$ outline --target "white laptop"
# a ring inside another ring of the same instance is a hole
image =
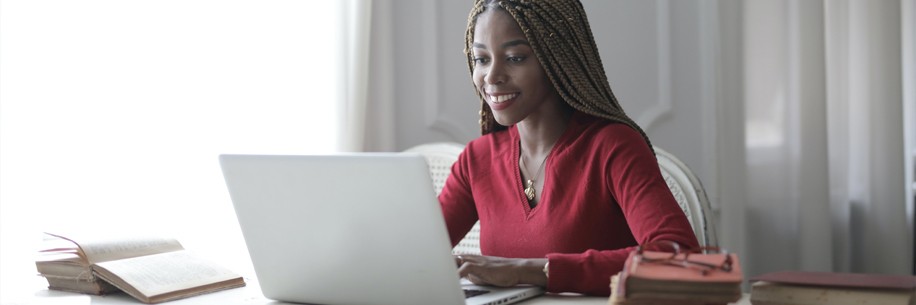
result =
[[[523,286],[504,289],[461,284],[440,207],[435,195],[427,166],[422,156],[414,154],[379,153],[354,154],[311,156],[246,155],[220,155],[221,166],[262,292],[268,298],[281,301],[324,304],[507,304],[540,295],[544,292],[540,287]],[[490,291],[466,299],[463,289]]]

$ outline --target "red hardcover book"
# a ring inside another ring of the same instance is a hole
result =
[[[612,280],[612,289],[611,304],[724,304],[741,299],[741,285],[743,276],[737,254],[691,254],[685,258],[683,254],[675,256],[666,252],[643,251],[640,255],[636,252],[631,253],[618,277]]]
[[[916,276],[825,272],[782,271],[765,274],[751,278],[752,285],[751,298],[752,304],[761,305],[827,304],[834,305],[854,304],[859,305],[879,304],[884,305],[916,305]]]

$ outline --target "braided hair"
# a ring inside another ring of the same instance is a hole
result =
[[[608,81],[582,4],[577,0],[476,0],[468,18],[465,50],[470,71],[473,76],[474,62],[471,50],[474,38],[477,17],[488,9],[504,9],[517,22],[551,82],[562,99],[574,109],[594,116],[625,124],[639,132],[651,149],[651,143],[643,130],[630,118],[626,115],[613,94]],[[486,134],[508,128],[497,123],[490,108],[479,91],[475,90],[481,101],[481,134]]]

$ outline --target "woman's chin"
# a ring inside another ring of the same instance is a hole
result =
[[[503,126],[510,126],[515,124],[519,121],[506,117],[507,116],[494,115],[494,118],[497,123]]]

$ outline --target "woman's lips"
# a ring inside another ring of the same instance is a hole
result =
[[[493,110],[501,110],[507,108],[516,100],[514,99],[520,95],[517,93],[510,93],[506,94],[488,94],[487,96]]]

